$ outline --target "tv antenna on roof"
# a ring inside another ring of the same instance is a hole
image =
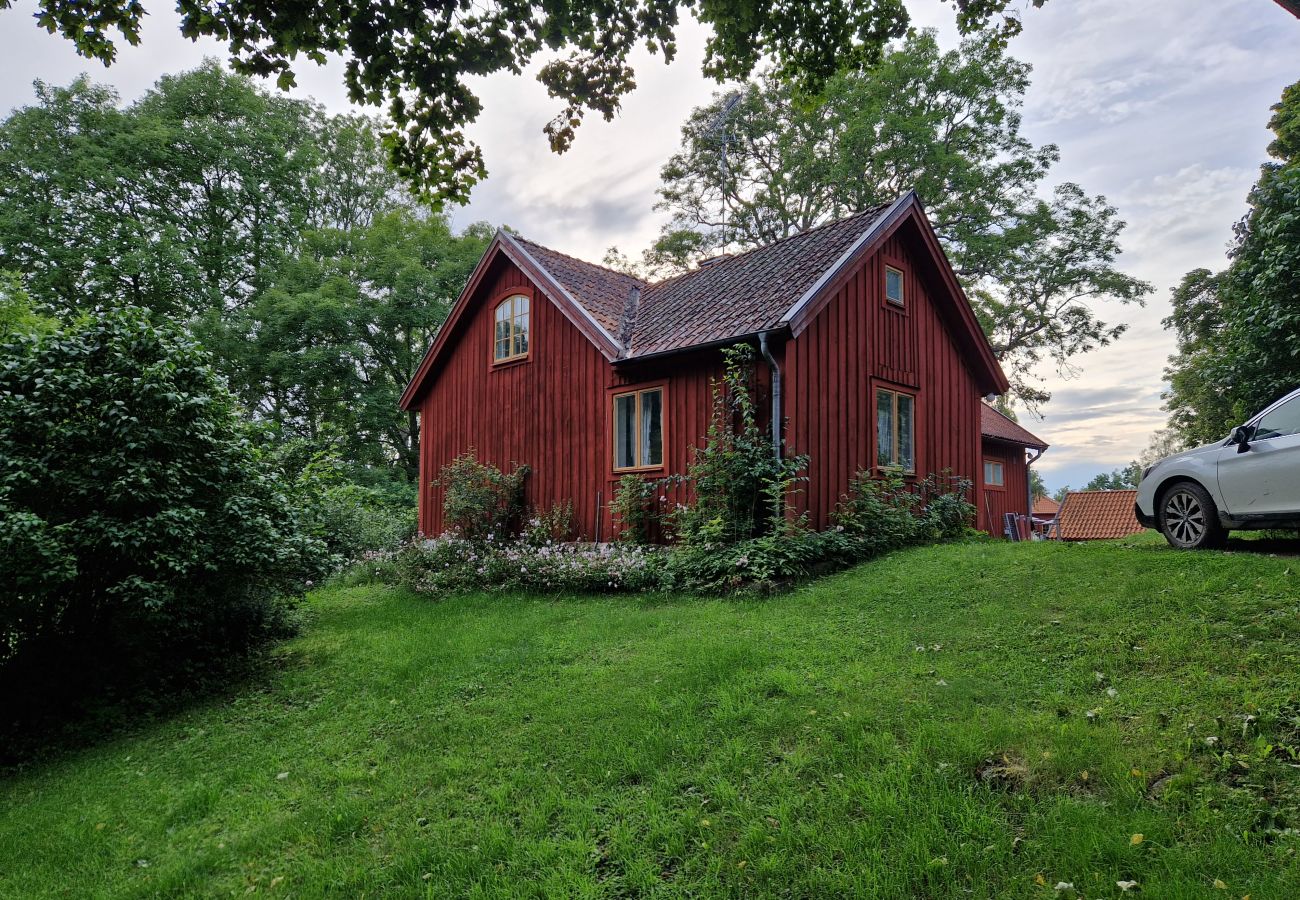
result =
[[[726,254],[729,243],[727,229],[728,195],[727,191],[729,172],[728,150],[729,144],[733,139],[728,130],[728,123],[731,115],[743,98],[741,90],[733,90],[725,98],[721,109],[711,122],[705,133],[706,138],[720,137],[721,204],[722,234],[723,238],[722,253]]]

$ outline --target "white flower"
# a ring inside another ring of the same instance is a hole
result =
[[[1075,890],[1075,885],[1071,882],[1060,881],[1055,885],[1054,890],[1058,892],[1069,891]]]
[[[1112,687],[1107,689],[1106,693],[1108,697],[1113,698],[1117,697],[1118,693],[1117,689]]]
[[[1138,886],[1138,882],[1131,880],[1127,881],[1121,880],[1116,882],[1117,887],[1119,887],[1122,892],[1129,892]]]

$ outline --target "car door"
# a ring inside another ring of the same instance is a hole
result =
[[[1249,449],[1239,453],[1237,445],[1229,445],[1220,450],[1217,469],[1219,488],[1229,514],[1235,516],[1292,514],[1300,513],[1300,395],[1264,413],[1255,424],[1255,434],[1249,441]]]

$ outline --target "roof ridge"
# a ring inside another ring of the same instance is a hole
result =
[[[602,264],[590,261],[555,249],[515,234],[513,237],[517,240],[566,259],[622,277],[630,279],[643,286],[647,286],[652,283],[631,274]]]
[[[847,215],[811,226],[801,231],[786,235],[773,241],[734,254],[726,253],[705,259],[717,259],[718,264],[729,264],[734,261],[753,254],[814,233],[867,215],[876,216],[906,194],[894,200],[851,213]],[[697,264],[695,268],[685,271],[659,281],[648,283],[650,287],[658,287],[705,270]]]

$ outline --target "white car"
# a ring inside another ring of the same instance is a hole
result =
[[[1143,526],[1161,531],[1172,546],[1182,549],[1222,547],[1230,530],[1272,528],[1300,528],[1300,389],[1278,400],[1225,439],[1170,456],[1144,469],[1138,489],[1135,515]]]

